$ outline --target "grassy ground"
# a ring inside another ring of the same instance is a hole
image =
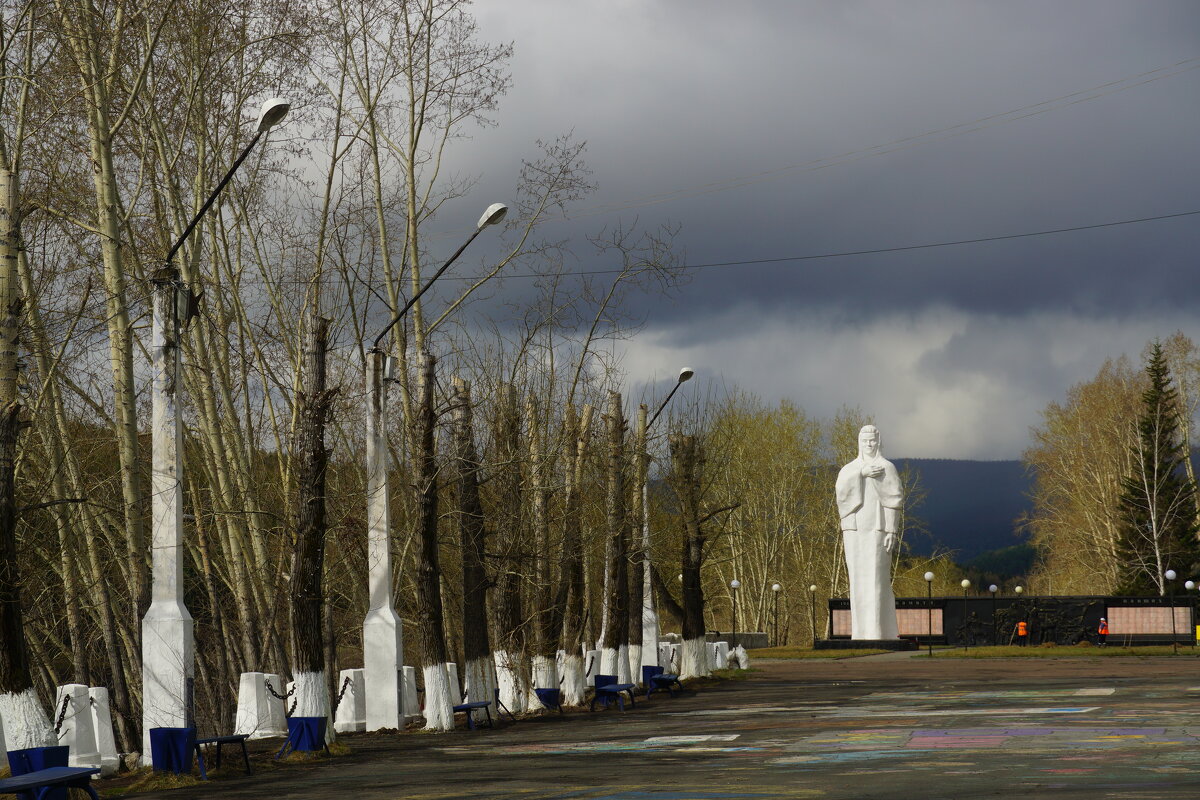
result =
[[[796,646],[782,646],[778,647],[755,649],[749,650],[748,653],[753,663],[753,659],[834,659],[847,658],[882,653],[887,651],[875,649],[814,650]]]
[[[1170,646],[1143,646],[1130,648],[1111,646],[1102,647],[1092,646],[1053,646],[1022,647],[1014,646],[983,646],[979,647],[939,649],[934,650],[934,658],[1099,658],[1122,657],[1148,657],[1175,656],[1177,652]],[[1184,646],[1180,646],[1177,653],[1178,657],[1191,658],[1200,658],[1200,648]]]
[[[106,780],[96,786],[101,797],[107,800],[134,793],[157,792],[202,785],[197,773],[178,775],[162,772],[155,772],[148,768],[142,768],[132,773],[126,773]],[[323,752],[309,753],[293,751],[279,761],[273,760],[274,746],[265,751],[251,753],[252,767],[256,775],[282,769],[287,769],[287,765],[317,761],[351,754],[351,747],[339,740],[329,745],[329,755]],[[223,780],[240,778],[245,774],[240,753],[233,757],[227,751],[224,764],[220,770],[214,768],[210,757],[207,771],[209,780],[218,784]],[[214,794],[219,793],[219,789],[214,789]]]

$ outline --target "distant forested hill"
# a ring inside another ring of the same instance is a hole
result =
[[[936,548],[954,550],[957,563],[965,563],[986,552],[1008,547],[1025,541],[1027,537],[1014,535],[1014,521],[1030,509],[1029,492],[1032,484],[1020,461],[976,461],[937,459],[912,459],[896,458],[897,467],[908,465],[919,470],[926,500],[914,512],[925,521],[929,535],[912,538],[908,545],[914,553],[928,555]]]

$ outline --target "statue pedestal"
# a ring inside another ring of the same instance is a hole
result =
[[[886,640],[825,639],[827,640],[817,640],[814,644],[814,650],[875,649],[897,651],[914,651],[919,649],[919,645],[915,641],[907,639]]]

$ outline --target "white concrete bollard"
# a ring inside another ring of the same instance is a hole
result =
[[[668,642],[660,642],[658,645],[658,664],[663,667],[665,673],[672,674],[676,672],[671,661],[671,649],[672,645]]]
[[[337,733],[366,731],[365,669],[345,669],[340,671],[339,690],[341,698],[336,707],[334,727]]]
[[[585,654],[584,662],[585,676],[585,684],[590,685],[594,685],[594,679],[595,675],[601,672],[601,660],[602,652],[599,650],[588,650]]]
[[[729,644],[724,641],[719,641],[715,643],[716,649],[716,662],[715,669],[725,669],[729,667],[728,657],[729,653]]]
[[[415,667],[405,665],[402,670],[403,674],[402,694],[403,704],[403,714],[406,723],[421,715],[422,711],[417,690],[416,673]]]
[[[90,706],[97,747],[100,757],[101,778],[116,774],[119,769],[119,756],[115,742],[108,690],[104,687],[90,687],[88,691],[90,702]]]
[[[738,644],[730,654],[729,661],[731,667],[739,669],[750,669],[750,660],[746,650],[741,644]]]
[[[667,671],[673,674],[680,674],[682,667],[682,644],[671,643],[669,657],[669,667]]]
[[[91,701],[87,686],[80,684],[68,684],[57,688],[52,722],[57,724],[61,715],[61,726],[57,731],[58,744],[69,747],[68,765],[74,767],[101,768],[101,759],[97,744],[91,709]]]
[[[247,672],[240,675],[238,706],[235,721],[235,733],[248,735],[250,739],[260,739],[287,735],[284,701],[275,697],[267,687],[268,683],[274,691],[283,694],[282,683],[279,676],[266,674],[259,672]]]
[[[277,736],[287,736],[287,721],[288,699],[281,697],[276,697],[271,690],[285,696],[285,688],[282,676],[265,672],[264,677],[266,689],[267,713],[267,730],[274,732],[266,735]]]

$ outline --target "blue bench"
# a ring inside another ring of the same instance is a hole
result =
[[[683,688],[678,675],[665,673],[663,667],[646,665],[642,667],[643,675],[643,683],[647,688],[646,696],[648,699],[653,691],[663,689],[667,690],[670,696],[674,697],[672,686],[677,686],[681,691]]]
[[[249,734],[234,734],[230,735],[204,738],[195,740],[195,749],[202,777],[207,779],[203,754],[201,749],[201,745],[216,745],[216,753],[215,766],[219,769],[221,765],[221,747],[225,744],[240,744],[247,776],[252,774],[246,744]]]
[[[594,711],[595,705],[598,699],[604,707],[609,707],[615,699],[620,711],[624,711],[624,694],[628,694],[631,706],[635,706],[633,690],[635,684],[623,684],[617,683],[617,676],[597,674],[595,677],[594,694],[589,707],[589,711]]]
[[[488,701],[475,701],[452,706],[455,713],[465,713],[468,727],[471,731],[476,729],[472,711],[480,709],[484,710],[489,728],[494,727],[490,713],[490,707],[491,703]]]
[[[535,693],[542,705],[548,709],[557,711],[564,714],[561,699],[561,690],[554,688],[535,688]]]
[[[82,789],[94,800],[101,800],[91,785],[91,777],[101,771],[97,768],[71,767],[48,767],[47,768],[0,780],[0,794],[20,794],[24,797],[40,800],[47,797],[56,789],[75,788]]]

